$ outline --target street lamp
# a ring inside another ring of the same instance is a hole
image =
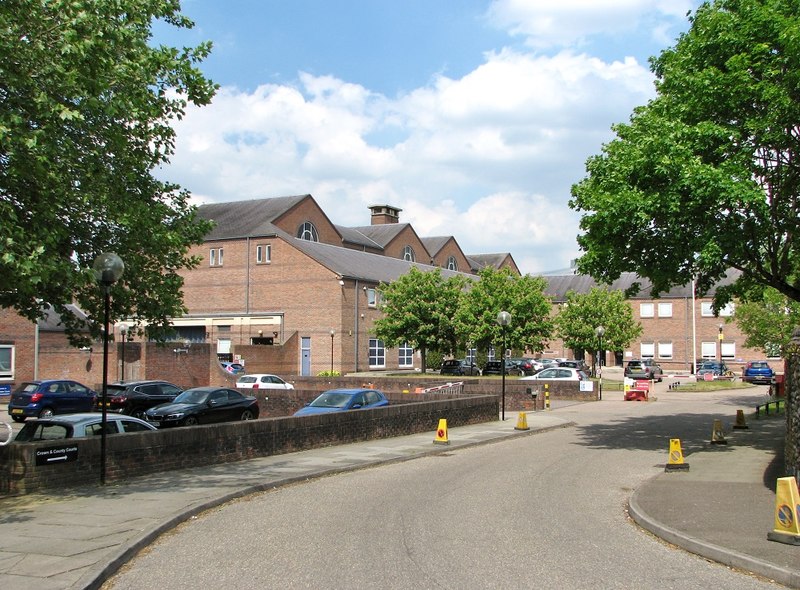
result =
[[[718,359],[721,363],[721,348],[724,335],[723,334],[723,328],[724,326],[721,322],[718,326],[719,333],[718,336],[719,343],[718,341]]]
[[[332,377],[333,376],[334,358],[334,340],[335,330],[331,328],[330,333],[331,343],[330,372],[330,376]]]
[[[126,342],[128,331],[128,325],[125,323],[118,323],[117,327],[120,333],[122,344],[121,367],[121,383],[124,383],[125,379],[125,356]]]
[[[107,409],[108,356],[110,299],[110,290],[113,284],[117,282],[124,272],[124,264],[121,258],[114,253],[102,253],[94,260],[93,269],[96,280],[100,283],[104,296],[104,327],[103,336],[104,340],[103,359],[102,404],[101,433],[101,468],[100,477],[101,485],[105,485],[106,465],[106,443]]]
[[[505,420],[504,412],[505,406],[505,375],[506,371],[505,362],[506,338],[506,329],[511,320],[511,314],[505,311],[501,311],[497,316],[496,321],[501,326],[503,339],[502,342],[501,367],[501,377],[502,381],[501,390],[502,394],[501,411],[501,420]]]
[[[595,333],[598,338],[598,349],[597,360],[599,380],[599,400],[602,400],[602,369],[604,353],[603,346],[603,336],[605,332],[604,326],[600,325],[595,329]]]

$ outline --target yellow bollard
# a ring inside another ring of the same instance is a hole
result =
[[[670,446],[668,462],[665,467],[665,471],[668,471],[689,470],[689,464],[684,462],[680,439],[670,439]]]
[[[527,422],[527,418],[525,412],[519,412],[518,419],[517,423],[514,430],[530,430]]]
[[[550,410],[550,399],[549,388],[549,384],[545,384],[544,386],[545,392],[545,408],[546,410]]]
[[[434,444],[442,444],[449,445],[450,443],[448,438],[447,427],[447,420],[443,418],[439,420],[439,421],[435,439],[433,440]]]
[[[746,423],[743,409],[737,410],[736,421],[733,427],[735,429],[747,429],[750,427]]]
[[[777,478],[776,493],[776,502],[774,530],[767,535],[768,540],[794,545],[800,545],[800,496],[797,483],[794,477]]]
[[[724,434],[721,420],[715,419],[713,422],[712,431],[711,444],[727,444]]]

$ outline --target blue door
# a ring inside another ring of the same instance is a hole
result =
[[[311,337],[301,337],[301,376],[311,376]]]

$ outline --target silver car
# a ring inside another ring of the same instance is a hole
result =
[[[55,440],[98,436],[102,434],[102,413],[78,413],[31,420],[27,421],[15,438],[15,442],[33,442],[47,440]],[[140,419],[125,415],[109,413],[106,417],[106,435],[140,432],[158,430],[154,426]]]

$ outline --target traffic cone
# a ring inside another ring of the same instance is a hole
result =
[[[777,478],[776,495],[776,504],[774,530],[767,535],[768,540],[794,545],[800,545],[800,496],[797,483],[794,477]]]
[[[514,430],[530,430],[527,422],[526,413],[524,412],[519,412],[518,419],[517,423]]]
[[[727,444],[724,434],[721,420],[714,420],[713,425],[712,433],[711,444]]]
[[[681,470],[685,471],[689,471],[689,464],[684,462],[680,439],[670,439],[670,443],[669,460],[665,467],[665,471],[677,471]]]
[[[743,410],[739,409],[741,410],[737,410],[736,421],[733,427],[735,429],[747,429],[750,427],[746,423],[744,414]]]
[[[436,436],[433,442],[435,444],[442,444],[449,445],[450,443],[448,438],[447,427],[447,420],[443,418],[439,420]]]

